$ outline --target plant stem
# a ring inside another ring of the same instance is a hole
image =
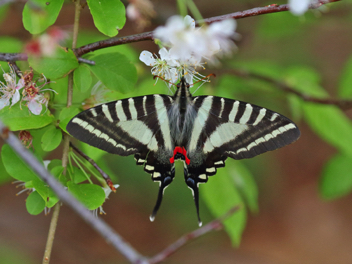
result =
[[[50,259],[51,252],[54,240],[58,219],[60,208],[60,202],[58,202],[54,207],[54,212],[53,210],[52,218],[50,224],[48,236],[46,244],[46,246],[43,258],[43,264],[48,264]]]
[[[55,233],[57,225],[59,215],[60,207],[60,201],[55,206],[50,225],[46,246],[43,258],[43,264],[48,264],[50,260],[50,257],[53,245]],[[76,48],[79,24],[79,20],[80,14],[81,9],[80,0],[75,0],[75,14],[74,25],[73,36],[72,49]],[[64,134],[63,142],[63,146],[62,165],[64,168],[63,174],[66,175],[67,171],[68,158],[70,138],[69,134]],[[68,77],[68,81],[67,104],[67,108],[72,105],[73,89],[73,72],[71,72]]]

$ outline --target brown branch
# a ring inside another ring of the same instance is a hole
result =
[[[222,228],[222,223],[224,220],[232,215],[240,209],[240,206],[235,206],[222,216],[218,218],[198,229],[183,236],[172,244],[156,255],[148,260],[148,263],[151,264],[157,263],[162,261],[174,253],[180,248],[186,244],[186,243],[207,233],[214,230],[218,230]]]
[[[28,57],[26,53],[0,53],[0,61],[5,61],[9,62],[16,61],[27,61],[28,59]]]
[[[116,37],[92,43],[83,46],[74,50],[77,57],[81,57],[83,55],[96,50],[113,46],[130,43],[144,41],[153,41],[152,32],[147,32],[139,34],[123,37]],[[288,4],[282,5],[275,5],[277,4],[263,7],[260,7],[238,12],[233,13],[229,14],[205,19],[202,21],[196,22],[199,24],[204,22],[209,24],[231,18],[238,19],[272,13],[287,11],[289,10]],[[9,61],[26,60],[28,59],[27,54],[21,53],[0,53],[0,61]],[[341,1],[339,0],[319,0],[319,1],[309,6],[309,9],[315,9],[323,5],[334,2]]]
[[[204,22],[208,24],[232,18],[234,19],[238,19],[255,16],[272,13],[282,12],[285,11],[289,11],[289,6],[288,4],[280,5],[274,4],[268,6],[255,8],[243,11],[233,13],[225,15],[204,19],[204,21],[200,21],[197,23],[202,23]],[[315,3],[309,5],[309,9],[316,9],[325,4],[341,1],[339,0],[320,0]]]
[[[88,156],[79,149],[71,142],[70,141],[70,146],[80,155],[90,163],[102,176],[111,190],[115,192],[116,190],[110,177],[97,165],[95,161]]]
[[[284,82],[276,80],[267,76],[262,75],[250,72],[243,70],[238,70],[234,69],[229,71],[231,73],[243,78],[254,78],[274,85],[281,90],[288,93],[294,94],[301,98],[304,101],[316,103],[330,105],[334,105],[342,109],[343,110],[347,110],[352,108],[352,100],[341,99],[325,98],[320,98],[314,97],[304,93],[298,91]]]

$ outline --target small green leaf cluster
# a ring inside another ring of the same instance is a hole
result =
[[[95,65],[80,64],[72,50],[64,48],[58,46],[53,54],[49,56],[28,53],[28,62],[19,62],[20,69],[24,72],[31,67],[34,71],[34,79],[40,76],[45,76],[48,80],[47,87],[57,92],[50,97],[48,108],[43,110],[40,115],[31,114],[23,102],[0,109],[0,119],[13,131],[28,131],[31,137],[28,147],[55,177],[79,200],[90,210],[101,209],[109,193],[107,184],[88,162],[70,150],[68,156],[69,165],[64,169],[61,160],[42,161],[49,153],[58,150],[63,141],[63,135],[67,133],[66,126],[70,119],[82,110],[82,101],[85,108],[104,102],[113,100],[132,89],[137,80],[137,72],[129,54],[136,55],[127,47],[106,49],[84,57],[94,61]],[[7,181],[14,178],[22,189],[20,193],[25,192],[29,195],[26,200],[26,208],[30,214],[36,215],[49,209],[59,202],[55,194],[18,156],[8,145],[4,145],[1,150],[1,182]],[[63,6],[64,0],[52,1],[33,0],[26,3],[23,12],[23,27],[32,34],[41,34],[50,26],[54,24]],[[109,36],[115,36],[126,22],[124,5],[119,1],[102,1],[101,5],[96,0],[87,2],[98,30]],[[1,52],[7,52],[11,53],[22,52],[25,47],[19,40],[8,37],[0,37]],[[78,41],[81,46],[102,39],[102,35],[87,34],[83,32],[79,37]],[[68,74],[74,70],[73,83],[73,101],[71,106],[67,108]],[[85,146],[81,146],[89,156],[97,161],[104,153]],[[10,71],[6,62],[0,62],[4,72]]]

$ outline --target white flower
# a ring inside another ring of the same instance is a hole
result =
[[[158,76],[172,83],[176,82],[178,78],[178,75],[177,71],[175,67],[179,66],[179,64],[176,60],[172,59],[169,53],[166,48],[162,48],[159,52],[160,58],[154,57],[152,53],[148,51],[142,51],[140,55],[139,59],[143,62],[148,66],[152,67],[151,71],[154,76]]]
[[[4,83],[0,82],[0,109],[10,105],[10,99],[11,101],[11,106],[17,103],[20,99],[20,95],[19,90],[23,88],[25,84],[24,79],[22,78],[16,83],[16,74],[13,68],[10,65],[10,73],[6,73],[4,72],[3,76],[6,82],[6,86]]]
[[[30,111],[31,112],[35,115],[39,115],[42,111],[42,105],[45,105],[47,111],[47,109],[50,97],[49,93],[42,93],[46,91],[51,91],[56,93],[53,89],[47,88],[49,89],[41,89],[48,83],[44,75],[41,81],[43,82],[45,82],[41,85],[36,87],[37,83],[38,82],[34,82],[31,80],[27,83],[22,93],[23,97],[21,102],[24,101],[28,101],[27,106]]]
[[[209,26],[195,27],[195,20],[189,16],[182,18],[179,16],[174,16],[169,18],[165,26],[160,26],[154,30],[154,37],[160,39],[166,47],[170,48],[170,52],[173,56],[173,59],[180,60],[185,60],[191,56],[200,61],[203,57],[209,60],[212,60],[215,54],[229,53],[234,46],[233,41],[236,35],[235,34],[236,23],[233,19],[213,23]]]
[[[29,96],[28,98],[23,100],[29,100],[27,107],[28,105],[29,110],[35,115],[39,115],[41,113],[42,109],[42,105],[43,103],[46,107],[47,108],[48,103],[48,99],[42,94],[38,94],[31,98]]]
[[[226,53],[232,50],[235,46],[232,40],[235,37],[236,21],[232,19],[227,19],[229,20],[224,20],[219,22],[213,23],[209,26],[207,32],[206,31],[207,42],[210,50],[211,50],[215,53],[219,52],[224,53]]]
[[[309,7],[310,4],[313,3],[318,2],[315,0],[289,0],[288,2],[290,11],[295,15],[301,15],[307,11]]]

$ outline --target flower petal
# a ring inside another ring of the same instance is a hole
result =
[[[20,95],[19,90],[16,89],[14,95],[12,97],[12,105],[11,103],[12,106],[17,103],[20,99]]]
[[[152,66],[155,65],[156,61],[151,52],[145,50],[143,51],[142,51],[139,57],[139,59],[143,62],[148,66]]]
[[[4,108],[4,107],[9,105],[9,100],[2,98],[0,100],[0,110]]]
[[[39,115],[41,113],[42,109],[42,105],[35,100],[34,99],[29,101],[28,106],[29,110],[35,115]]]
[[[292,14],[293,13],[295,15],[301,15],[308,10],[309,4],[313,1],[311,0],[289,0],[289,8]]]

